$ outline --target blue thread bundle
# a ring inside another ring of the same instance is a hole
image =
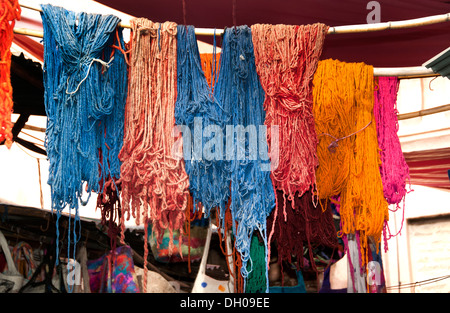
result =
[[[183,133],[183,153],[186,173],[189,175],[190,191],[193,197],[195,211],[199,202],[203,205],[205,215],[209,216],[211,209],[218,207],[223,217],[230,194],[229,185],[229,170],[227,166],[228,162],[224,157],[223,150],[218,145],[224,146],[224,138],[217,137],[220,141],[210,154],[215,157],[211,158],[204,152],[206,144],[211,141],[213,137],[224,133],[226,123],[230,118],[215,98],[208,84],[201,66],[200,56],[197,43],[194,26],[177,25],[177,100],[175,106],[175,114],[176,124]],[[206,134],[208,129],[215,129],[217,133]]]
[[[124,55],[118,50],[111,48],[113,44],[124,46],[121,29],[116,29],[120,19],[111,15],[76,13],[50,5],[42,5],[42,20],[44,32],[44,82],[45,92],[44,97],[47,120],[46,140],[45,144],[50,165],[48,183],[51,187],[52,210],[56,211],[58,220],[63,210],[67,207],[71,210],[75,208],[75,219],[73,233],[74,248],[78,240],[75,221],[79,223],[78,204],[87,205],[92,191],[100,192],[99,183],[110,178],[118,179],[120,175],[120,162],[117,156],[122,146],[123,136],[124,110],[127,91],[127,70]],[[69,221],[68,247],[70,253],[70,219]],[[59,238],[59,229],[57,224],[57,235]],[[81,198],[87,192],[86,199]]]
[[[252,270],[252,266],[247,267],[247,262],[251,262],[250,253],[251,241],[254,231],[258,231],[265,244],[266,262],[268,254],[266,220],[275,205],[275,198],[274,191],[270,177],[270,163],[268,159],[266,131],[261,130],[260,126],[264,125],[265,113],[263,106],[265,94],[257,75],[251,33],[251,29],[247,26],[240,26],[226,29],[224,34],[220,64],[220,72],[214,91],[216,98],[224,109],[230,116],[230,121],[235,131],[240,127],[249,132],[243,136],[239,137],[236,132],[227,134],[227,143],[231,138],[236,151],[236,156],[230,159],[231,202],[230,207],[233,221],[237,221],[238,225],[237,229],[233,229],[235,236],[235,246],[242,258],[241,276],[246,279]],[[266,265],[266,288],[268,292],[268,274]],[[245,158],[239,159],[238,153],[244,154]],[[258,139],[256,147],[254,140],[256,135]],[[250,132],[253,126],[254,133]]]

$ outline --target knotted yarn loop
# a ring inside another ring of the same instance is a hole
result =
[[[112,61],[113,63],[114,57],[113,57],[109,60],[111,61],[106,62],[100,59],[94,58],[89,62],[88,69],[85,77],[80,81],[78,85],[74,91],[70,91],[67,89],[66,88],[66,92],[68,95],[72,95],[76,93],[79,89],[82,83],[87,79],[93,63],[96,62],[100,63],[102,66],[102,70],[105,71],[110,65]],[[69,88],[69,79],[71,78],[68,78],[67,83],[67,88]],[[84,62],[80,62],[80,71],[82,67],[81,64],[85,64]]]

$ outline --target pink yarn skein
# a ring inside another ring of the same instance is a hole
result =
[[[409,183],[409,167],[405,160],[397,133],[399,128],[397,113],[397,96],[399,85],[399,81],[397,77],[378,77],[378,87],[375,91],[374,104],[374,112],[376,123],[381,162],[380,171],[382,179],[385,198],[389,204],[399,204],[404,198],[407,192],[406,187],[407,180]]]

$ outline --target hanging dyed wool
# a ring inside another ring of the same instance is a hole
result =
[[[351,83],[353,79],[357,79],[357,65],[327,60],[319,62],[313,82],[314,113],[316,132],[318,136],[317,154],[320,164],[316,171],[318,195],[320,199],[333,201],[333,197],[340,195],[347,183],[352,161],[356,136],[353,135],[357,119],[357,113],[355,109],[355,103],[362,101],[361,97],[365,96]],[[348,83],[343,83],[342,79],[348,77]]]
[[[384,189],[384,195],[389,204],[399,204],[404,198],[407,192],[406,185],[409,180],[409,168],[406,162],[401,149],[400,141],[397,134],[398,130],[397,108],[396,104],[399,85],[399,81],[397,77],[379,77],[377,81],[377,88],[375,91],[374,111],[380,152],[381,162],[380,170]]]
[[[303,269],[305,265],[303,261],[303,255],[307,249],[312,270],[317,270],[315,265],[313,252],[316,247],[326,247],[333,248],[337,247],[337,243],[336,229],[334,225],[331,209],[329,208],[323,211],[319,207],[315,207],[313,204],[311,191],[307,191],[300,197],[294,196],[294,204],[286,198],[288,196],[281,191],[277,191],[277,201],[278,205],[286,207],[285,211],[287,216],[286,220],[282,218],[276,218],[275,211],[271,214],[268,220],[268,224],[274,224],[272,240],[276,243],[276,247],[278,256],[278,262],[282,267],[282,262],[286,261],[290,264],[295,263],[297,270]]]
[[[318,23],[313,25],[299,26],[257,24],[252,26],[252,36],[254,45],[256,68],[266,95],[264,106],[266,113],[265,125],[270,126],[279,126],[279,132],[277,137],[272,137],[271,133],[266,134],[273,166],[272,177],[274,188],[283,192],[292,203],[294,209],[303,210],[307,208],[298,208],[294,206],[295,198],[302,197],[308,190],[315,190],[316,179],[315,172],[318,162],[316,154],[317,141],[314,122],[312,96],[312,81],[322,50],[328,26]],[[283,218],[287,224],[286,200],[281,205],[278,201],[270,222],[272,226],[269,235],[269,250],[278,218]],[[304,250],[302,242],[297,242],[296,251]],[[302,221],[289,221],[289,225],[294,227]],[[278,245],[286,238],[278,237]],[[295,233],[295,229],[289,229],[286,233]],[[295,247],[288,247],[290,252]]]
[[[121,222],[120,183],[119,185],[121,163],[118,156],[123,145],[124,127],[124,112],[127,94],[128,80],[128,73],[126,63],[126,57],[123,52],[124,43],[122,30],[117,27],[115,37],[104,50],[104,55],[109,55],[118,61],[112,63],[108,70],[117,83],[114,95],[114,100],[117,105],[112,108],[112,112],[105,117],[104,123],[99,125],[101,133],[100,138],[101,146],[105,148],[99,151],[100,159],[99,169],[100,179],[99,193],[97,199],[97,207],[100,211],[102,216],[101,220],[102,224],[107,226],[109,239],[110,237],[112,251],[115,250],[117,239],[121,229]]]
[[[67,207],[75,210],[75,222],[79,222],[79,204],[86,205],[90,198],[91,192],[103,192],[101,188],[107,180],[120,178],[120,165],[118,156],[122,143],[123,121],[127,82],[126,77],[127,70],[123,54],[110,48],[117,40],[121,40],[121,30],[116,29],[120,19],[111,15],[76,13],[50,5],[42,5],[42,19],[44,34],[44,65],[45,107],[47,115],[46,146],[50,166],[48,183],[51,187],[52,210],[56,210],[58,219],[62,211]],[[78,241],[74,223],[74,244]],[[60,231],[57,225],[57,236]],[[70,250],[70,235],[68,237]]]
[[[252,35],[255,53],[256,68],[266,95],[264,106],[267,113],[265,124],[269,126],[274,125],[279,126],[279,163],[272,173],[272,178],[275,188],[284,192],[292,202],[294,193],[301,197],[305,191],[315,188],[315,170],[318,164],[316,153],[317,139],[314,124],[312,93],[312,81],[322,49],[328,26],[318,23],[312,25],[298,26],[257,24],[252,26]],[[270,151],[272,151],[272,138],[268,133],[268,142]]]
[[[258,236],[256,233],[252,238],[250,251],[250,255],[252,262],[247,264],[248,269],[249,273],[247,280],[245,292],[248,293],[262,293],[266,292],[266,288],[267,284],[266,277],[265,273],[267,269],[266,256],[266,248],[264,242],[260,241]]]
[[[233,233],[235,237],[235,248],[240,255],[242,264],[240,273],[244,279],[244,288],[249,272],[247,264],[252,262],[250,256],[251,240],[254,230],[258,232],[264,242],[265,248],[265,261],[267,265],[268,250],[267,245],[266,220],[275,205],[275,197],[270,175],[271,166],[267,150],[264,104],[264,92],[257,75],[250,28],[246,26],[240,26],[226,29],[224,35],[221,55],[219,76],[214,90],[214,94],[221,105],[230,117],[230,123],[226,127],[226,157],[230,162],[229,169],[230,173],[231,197],[230,209],[233,221]],[[268,279],[266,279],[267,284],[266,291],[268,291]],[[268,275],[266,266],[266,276]]]
[[[223,214],[230,196],[229,185],[229,172],[227,167],[228,161],[224,159],[223,146],[224,138],[219,138],[220,134],[223,134],[229,117],[214,96],[206,80],[201,64],[194,27],[178,25],[177,38],[177,100],[175,106],[175,117],[177,126],[183,134],[183,153],[185,168],[189,178],[189,188],[194,200],[194,210],[200,202],[207,217],[212,209],[217,207]],[[208,151],[208,146],[218,140],[215,151]]]
[[[161,244],[166,228],[170,235],[169,250],[173,248],[173,230],[179,230],[182,236],[189,193],[189,180],[184,168],[184,163],[173,151],[176,139],[173,134],[175,125],[174,109],[177,91],[176,79],[177,71],[177,25],[171,22],[155,23],[144,18],[137,18],[130,21],[132,34],[131,44],[128,96],[125,111],[125,129],[123,147],[119,155],[122,162],[120,183],[122,190],[122,214],[127,214],[126,219],[130,219],[130,212],[135,218],[138,225],[143,221],[145,230],[144,257],[144,270],[147,270],[148,242],[148,224],[152,225],[152,233],[157,237],[157,243]],[[146,286],[146,275],[144,275],[144,286]]]
[[[1,85],[0,92],[0,143],[4,143],[9,148],[11,147],[13,138],[11,116],[13,109],[13,93],[10,78],[11,56],[11,52],[10,50],[14,36],[13,31],[15,20],[20,20],[21,9],[17,0],[2,0],[0,6],[0,81]]]
[[[206,79],[209,86],[212,87],[215,85],[215,79],[217,78],[219,69],[220,58],[220,54],[210,53],[202,53],[201,55],[200,53],[201,66],[203,70]]]
[[[314,81],[314,96],[317,128],[318,135],[321,141],[318,152],[320,163],[317,179],[319,196],[323,197],[324,190],[328,189],[326,185],[330,180],[329,176],[334,177],[338,182],[326,196],[341,196],[340,205],[340,212],[343,234],[358,234],[360,241],[361,267],[366,266],[368,237],[370,237],[378,244],[381,238],[384,224],[388,219],[388,205],[384,197],[383,188],[379,167],[380,161],[374,113],[374,98],[373,67],[360,63],[346,63],[335,60],[320,61]],[[346,172],[339,175],[333,173],[339,169]],[[327,168],[320,172],[322,166]],[[337,116],[332,117],[335,111]]]

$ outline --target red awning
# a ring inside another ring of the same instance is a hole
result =
[[[411,180],[411,184],[415,185],[419,185],[436,188],[450,189],[450,180],[448,172],[450,169],[450,148],[445,148],[441,149],[429,150],[410,152],[404,153],[405,160],[409,166]]]
[[[228,1],[194,0],[184,0],[186,10],[183,16],[183,0],[134,0],[130,1],[114,0],[96,0],[98,2],[133,16],[147,18],[156,22],[172,21],[181,24],[185,23],[200,28],[221,28],[233,26],[233,15],[237,25],[251,25],[259,23],[301,25],[319,22],[332,26],[367,24],[367,17],[371,10],[367,8],[368,0],[339,1],[335,0],[286,0],[282,1],[264,0]],[[361,62],[378,67],[396,67],[419,66],[442,51],[449,47],[450,22],[407,29],[391,30],[351,34],[329,35],[326,39],[322,58],[332,58],[347,62]],[[380,22],[400,21],[450,13],[450,2],[442,0],[378,0],[380,7]],[[211,43],[213,38],[199,35],[198,39]],[[233,2],[235,3],[235,14],[233,14]]]

